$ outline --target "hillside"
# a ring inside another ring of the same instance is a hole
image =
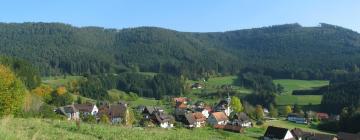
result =
[[[182,74],[192,78],[202,77],[208,74],[235,74],[241,69],[248,67],[255,67],[276,78],[321,79],[325,79],[330,71],[336,69],[348,69],[359,63],[360,55],[360,34],[344,28],[327,24],[315,27],[303,27],[297,24],[280,25],[260,28],[240,30],[225,32],[203,33],[189,33],[153,27],[144,27],[124,29],[106,29],[98,27],[85,27],[81,28],[59,23],[1,23],[0,28],[0,53],[25,59],[36,65],[42,75],[57,75],[66,73],[75,75],[89,73],[93,74],[106,73],[116,73],[126,71],[164,72],[175,74]]]

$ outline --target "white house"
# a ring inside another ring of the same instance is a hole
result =
[[[98,112],[99,111],[97,106],[93,104],[87,103],[85,104],[74,104],[74,107],[79,110],[79,112],[86,116],[87,115],[91,115],[95,116]]]
[[[263,140],[293,140],[296,138],[293,135],[288,129],[284,128],[277,127],[271,126],[269,126],[266,131],[263,137]]]
[[[214,126],[215,125],[225,125],[227,124],[229,120],[225,113],[223,112],[215,112],[213,113],[209,116],[208,121],[209,124]]]

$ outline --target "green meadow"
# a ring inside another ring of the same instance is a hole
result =
[[[50,138],[53,139],[63,140],[67,139],[72,140],[96,140],[100,139],[113,140],[139,140],[137,139],[146,140],[150,139],[173,140],[247,140],[258,139],[264,132],[266,128],[251,128],[246,130],[244,134],[229,132],[221,130],[217,130],[209,127],[193,129],[179,128],[168,129],[154,128],[129,127],[103,124],[92,124],[80,123],[80,128],[72,121],[51,120],[47,119],[27,118],[15,118],[7,117],[0,119],[0,135],[2,140],[16,140],[20,139],[25,140],[45,140]]]
[[[295,90],[301,90],[324,86],[329,84],[329,81],[321,80],[299,80],[283,79],[274,80],[275,85],[276,84],[281,84],[284,88],[284,92],[277,96],[275,100],[276,104],[279,105],[291,105],[293,104],[306,105],[310,104],[317,105],[321,103],[322,95],[292,95],[292,91]]]

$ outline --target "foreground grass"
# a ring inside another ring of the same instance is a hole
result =
[[[329,84],[329,81],[321,80],[297,80],[283,79],[274,80],[275,85],[276,84],[281,84],[284,88],[284,92],[280,95],[276,97],[275,101],[277,105],[291,105],[295,104],[304,105],[310,104],[317,105],[321,103],[322,95],[292,95],[293,90],[301,90],[324,86]]]
[[[183,128],[168,129],[152,128],[135,128],[119,126],[88,124],[82,123],[79,129],[76,126],[74,122],[68,121],[64,121],[43,119],[29,118],[25,119],[21,118],[4,118],[0,120],[0,133],[1,139],[8,140],[15,140],[19,139],[26,140],[58,139],[62,140],[65,139],[88,140],[104,139],[108,140],[134,140],[132,139],[140,140],[150,140],[154,139],[156,140],[160,139],[165,140],[205,140],[203,139],[212,140],[221,140],[225,139],[247,140],[256,139],[263,134],[265,130],[260,128],[249,128],[245,134],[234,133],[210,128],[203,128],[190,130]]]

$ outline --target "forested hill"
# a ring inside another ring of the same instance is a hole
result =
[[[175,74],[182,74],[194,78],[216,73],[229,74],[234,74],[245,68],[261,70],[274,77],[309,79],[322,79],[333,70],[349,70],[360,63],[360,34],[344,28],[327,24],[322,24],[316,27],[303,27],[297,24],[290,24],[225,32],[203,33],[189,33],[153,27],[143,27],[118,30],[114,29],[106,29],[98,27],[85,27],[81,28],[59,23],[1,23],[0,28],[0,53],[25,59],[35,64],[43,75],[70,74],[82,74],[117,73],[123,71],[136,71],[167,72]]]

